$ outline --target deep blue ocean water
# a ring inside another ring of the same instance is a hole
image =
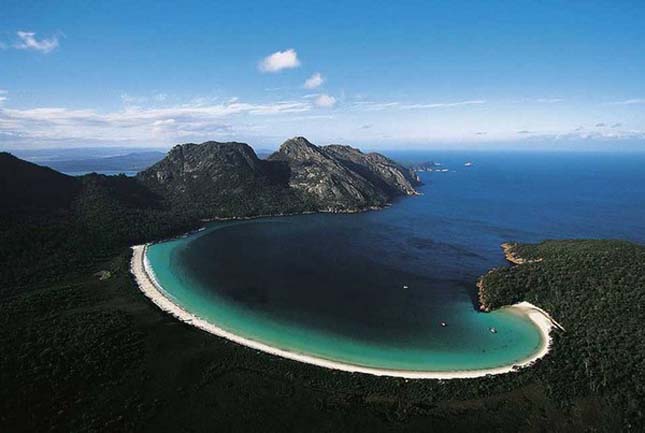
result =
[[[447,152],[402,152],[389,155],[403,162],[434,160],[450,171],[441,173],[419,173],[425,185],[418,189],[423,195],[398,200],[386,210],[352,215],[310,215],[213,224],[207,230],[186,238],[153,246],[147,254],[161,284],[185,308],[232,331],[280,347],[357,364],[391,368],[438,370],[469,369],[499,366],[525,358],[539,347],[539,336],[530,322],[509,313],[479,314],[474,303],[477,278],[493,267],[506,265],[499,245],[505,241],[536,242],[545,239],[580,238],[616,238],[645,243],[645,154],[627,154]],[[472,167],[464,167],[465,161],[472,161]]]

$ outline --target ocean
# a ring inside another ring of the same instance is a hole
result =
[[[420,371],[474,370],[512,364],[530,356],[542,344],[537,328],[523,316],[503,311],[483,314],[476,309],[476,279],[493,267],[508,266],[498,245],[506,241],[537,242],[546,239],[583,238],[616,238],[645,243],[645,154],[494,152],[390,152],[389,156],[406,163],[434,160],[447,172],[419,173],[423,183],[420,196],[399,199],[382,211],[345,215],[307,215],[210,224],[205,231],[150,247],[147,256],[160,284],[176,304],[229,331],[283,349],[362,366]]]

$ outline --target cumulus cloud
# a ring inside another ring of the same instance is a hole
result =
[[[258,66],[260,71],[272,73],[278,72],[284,69],[290,69],[300,67],[300,62],[298,58],[297,53],[294,49],[288,49],[284,51],[278,51],[268,56],[261,60]]]
[[[337,102],[335,97],[325,94],[319,94],[314,100],[314,104],[319,107],[325,108],[329,108],[334,106]]]
[[[58,36],[53,36],[49,38],[38,39],[35,32],[19,31],[16,34],[20,41],[13,46],[17,49],[38,51],[44,53],[48,53],[56,49],[59,45]]]
[[[304,88],[309,89],[314,89],[319,87],[323,84],[325,80],[324,78],[320,73],[316,72],[310,77],[306,80],[304,84]]]

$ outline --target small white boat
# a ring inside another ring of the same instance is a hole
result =
[[[467,167],[471,167],[473,165],[472,162],[469,161],[465,163],[464,166]]]
[[[403,285],[403,289],[408,289],[408,286],[407,285]]]
[[[496,328],[492,327],[491,329],[490,327],[490,332],[494,334],[498,332],[497,331]]]
[[[441,325],[442,327],[446,327],[447,325],[447,323],[443,321],[442,320]]]

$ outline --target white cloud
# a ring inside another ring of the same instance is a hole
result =
[[[539,98],[535,100],[535,101],[539,103],[544,103],[548,104],[557,103],[564,101],[564,99],[560,98]]]
[[[487,102],[484,100],[466,100],[468,101],[452,102],[440,103],[418,104],[413,104],[401,105],[400,108],[405,109],[425,109],[442,108],[462,106],[475,105],[485,104]]]
[[[312,102],[292,101],[281,101],[269,103],[257,103],[241,102],[235,97],[225,103],[188,104],[166,107],[143,107],[126,104],[122,109],[110,112],[102,112],[92,109],[72,109],[57,107],[43,107],[27,109],[13,109],[0,105],[0,136],[21,137],[28,143],[64,141],[77,142],[95,142],[108,139],[112,142],[134,142],[139,143],[164,142],[171,143],[186,139],[195,140],[232,135],[235,131],[233,123],[248,129],[248,116],[277,116],[310,111],[313,107]]]
[[[645,104],[645,98],[632,98],[634,99],[629,99],[621,101],[611,102],[610,105],[630,105]]]
[[[369,111],[381,111],[387,109],[399,107],[401,104],[398,102],[380,102],[362,101],[358,101],[353,104],[354,107],[360,110]]]
[[[465,101],[421,104],[417,103],[385,102],[358,101],[353,104],[356,109],[367,111],[380,111],[388,109],[410,110],[419,109],[427,109],[446,108],[464,106],[485,104],[486,100],[467,100]]]
[[[336,100],[337,99],[332,96],[325,94],[319,94],[314,100],[314,104],[319,107],[328,108],[332,107],[336,104]]]
[[[35,32],[19,31],[16,33],[20,41],[13,46],[18,49],[31,50],[38,51],[44,53],[49,53],[59,46],[58,36],[52,36],[51,38],[37,39]]]
[[[278,51],[264,58],[259,64],[259,69],[263,72],[278,72],[284,69],[296,68],[300,66],[300,62],[294,49],[288,49],[284,51]]]
[[[323,84],[325,80],[323,76],[320,73],[316,72],[310,77],[306,80],[304,84],[304,88],[309,89],[313,89],[317,88]]]
[[[148,97],[138,96],[134,96],[127,93],[121,93],[120,97],[122,101],[125,105],[133,105],[142,104],[148,101]]]

